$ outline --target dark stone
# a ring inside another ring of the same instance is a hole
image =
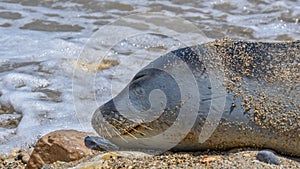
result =
[[[92,136],[87,136],[84,141],[86,146],[91,149],[94,150],[101,151],[106,150],[110,150],[110,151],[114,150],[118,150],[119,148],[108,140],[102,137]]]
[[[266,150],[261,150],[263,151],[259,151],[257,155],[257,159],[260,161],[270,164],[272,164],[279,165],[280,163],[280,162],[277,157],[273,152]]]

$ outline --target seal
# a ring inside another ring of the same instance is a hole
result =
[[[114,98],[98,108],[93,115],[92,124],[97,133],[122,147],[132,147],[139,146],[130,141],[142,138],[148,138],[164,132],[174,124],[179,116],[179,111],[183,104],[181,92],[183,87],[189,87],[189,81],[183,86],[178,85],[173,76],[162,70],[172,67],[177,64],[178,58],[187,64],[193,75],[197,84],[199,96],[199,107],[194,124],[181,141],[171,149],[175,151],[222,150],[240,147],[248,147],[272,149],[282,154],[293,156],[300,156],[300,91],[300,41],[284,42],[253,42],[238,40],[223,39],[204,44],[178,49],[160,57],[138,72],[125,89]],[[206,120],[210,110],[215,108],[212,102],[214,98],[212,77],[216,75],[214,79],[223,78],[222,85],[225,90],[224,96],[225,103],[222,109],[220,121],[211,136],[203,142],[199,144],[199,138]],[[155,100],[165,99],[163,111],[158,113],[156,109],[151,109],[152,100],[149,96],[155,89],[163,92],[165,96]],[[132,107],[141,112],[147,111],[147,115],[134,112],[124,115],[121,108],[125,109],[128,104],[123,101],[129,99]],[[171,142],[176,136],[176,132],[172,135],[169,135],[167,140],[162,142]],[[147,148],[154,149],[162,143],[158,142]],[[151,118],[153,120],[143,120]],[[213,70],[212,75],[209,71]],[[182,130],[178,127],[177,131]]]

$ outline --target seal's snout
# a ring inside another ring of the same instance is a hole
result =
[[[94,113],[92,119],[92,125],[95,130],[101,135],[110,135],[110,133],[106,127],[104,126],[108,126],[105,124],[109,123],[113,125],[116,123],[118,123],[120,119],[118,117],[119,112],[117,111],[115,106],[113,102],[113,100],[111,100],[109,101],[98,108]]]
[[[95,117],[95,114],[103,115],[101,116],[106,120],[112,121],[110,120],[112,119],[119,120],[119,116],[118,118],[119,113],[115,106],[114,102],[112,101],[114,100],[111,100],[109,101],[98,108],[94,114]]]

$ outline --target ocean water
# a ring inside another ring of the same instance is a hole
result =
[[[232,1],[228,0],[204,1],[189,0],[185,1],[151,1],[127,0],[119,1],[49,0],[45,1],[21,0],[0,0],[0,154],[5,154],[16,148],[25,148],[33,144],[43,135],[49,132],[60,129],[74,129],[94,132],[89,121],[96,108],[115,95],[127,84],[137,71],[156,58],[170,51],[186,45],[194,45],[226,37],[238,39],[261,41],[277,41],[300,40],[300,0],[250,0]]]

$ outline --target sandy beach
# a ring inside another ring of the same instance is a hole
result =
[[[225,169],[240,168],[255,168],[278,169],[287,168],[292,169],[296,169],[300,167],[300,158],[289,157],[277,155],[281,165],[268,164],[257,160],[256,157],[258,150],[250,149],[244,148],[246,149],[233,149],[229,151],[194,152],[179,152],[175,153],[171,152],[167,152],[161,155],[145,157],[123,157],[116,152],[99,152],[99,154],[94,156],[86,157],[80,160],[72,162],[56,162],[52,164],[44,165],[43,169],[52,169],[69,168],[88,169],[113,168],[135,169],[133,168],[199,168],[208,169],[221,168]],[[18,153],[14,153],[8,157],[1,157],[0,168],[18,168],[22,169],[26,167],[22,160],[18,160]]]

